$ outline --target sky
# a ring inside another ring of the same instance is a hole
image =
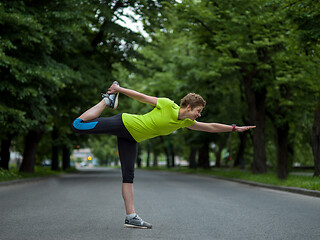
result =
[[[129,8],[125,8],[124,10],[124,14],[131,15],[129,16],[135,17],[133,18],[137,20],[137,22],[133,22],[131,19],[124,16],[121,17],[122,21],[120,20],[118,20],[115,22],[122,26],[130,29],[135,32],[139,32],[142,33],[143,36],[148,37],[148,35],[143,29],[143,25],[140,19],[139,20],[139,16],[135,15],[133,11]]]

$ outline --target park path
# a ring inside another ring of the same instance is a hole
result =
[[[123,228],[124,216],[124,209],[121,197],[121,178],[120,169],[90,169],[77,174],[67,174],[59,177],[21,184],[0,186],[0,204],[1,208],[0,227],[0,240],[18,240],[26,239],[31,240],[72,239],[118,239],[210,239],[283,239],[297,240],[306,239],[320,239],[320,198],[313,197],[261,188],[212,178],[174,173],[151,171],[137,170],[135,181],[135,195],[136,209],[140,216],[147,221],[153,223],[154,228],[150,230],[132,229]]]

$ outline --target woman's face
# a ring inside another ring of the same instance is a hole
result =
[[[191,109],[190,105],[187,106],[188,114],[188,118],[192,119],[190,120],[195,120],[199,117],[201,117],[201,113],[203,109],[203,107],[201,106],[196,107],[192,109]]]

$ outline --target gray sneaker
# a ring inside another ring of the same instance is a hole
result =
[[[150,229],[152,228],[152,224],[148,223],[144,221],[137,215],[135,217],[130,219],[126,218],[125,221],[124,227],[131,228],[135,228]]]
[[[114,94],[110,94],[107,93],[103,94],[102,93],[102,98],[105,100],[106,104],[109,108],[116,109],[118,105],[118,101],[119,93]],[[114,81],[113,84],[115,84],[119,86],[119,83],[116,81]]]

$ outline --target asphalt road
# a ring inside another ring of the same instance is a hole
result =
[[[16,240],[25,239],[31,240],[72,239],[107,239],[204,239],[273,239],[298,239],[320,239],[320,198],[313,197],[261,188],[212,178],[171,173],[137,170],[135,181],[135,199],[137,212],[143,219],[153,224],[153,229],[149,230],[123,228],[124,218],[124,208],[121,196],[121,177],[119,169],[109,169],[83,172],[79,174],[69,174],[56,178],[51,178],[35,182],[5,186],[0,186],[0,240],[12,239]]]

